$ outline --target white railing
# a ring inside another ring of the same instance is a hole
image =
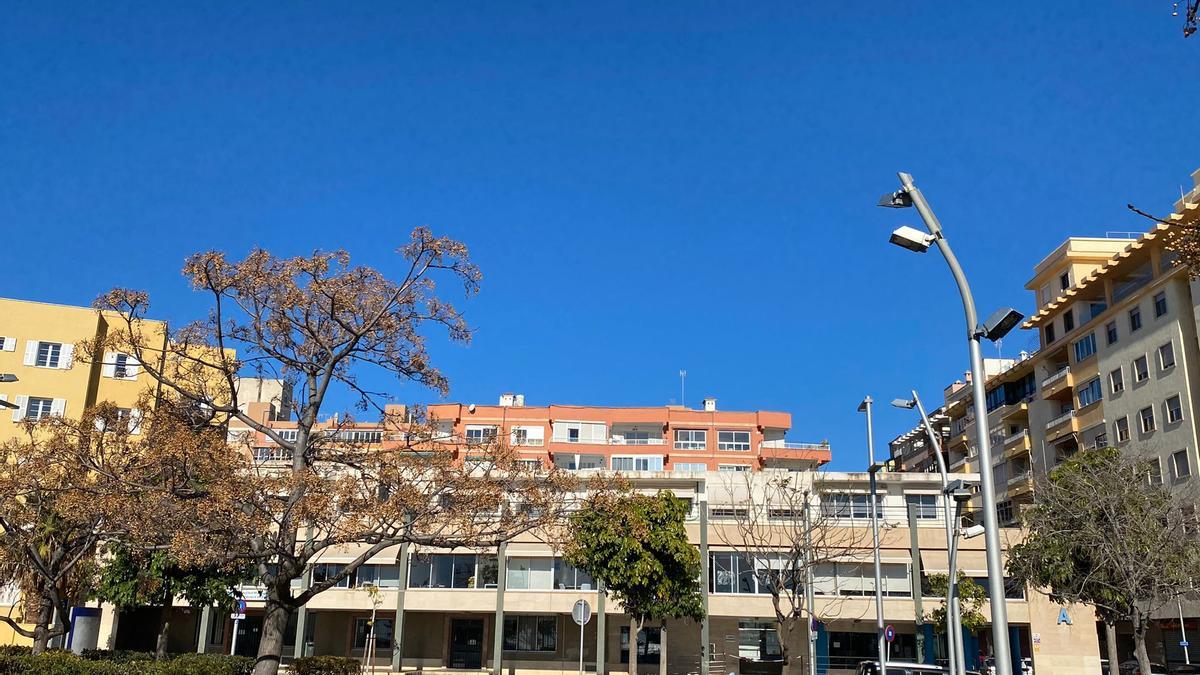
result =
[[[614,436],[609,439],[609,445],[664,445],[666,441],[662,438],[628,438],[620,436]]]
[[[1019,432],[1011,435],[1005,438],[1003,442],[1006,447],[1010,444],[1015,442],[1028,436],[1027,430],[1022,430]]]
[[[1046,429],[1050,429],[1054,427],[1069,421],[1075,417],[1075,410],[1071,410],[1047,422]]]
[[[563,436],[559,435],[551,437],[552,442],[559,443],[577,444],[584,445],[608,445],[608,438],[587,438]]]
[[[281,447],[273,446],[271,447],[258,447],[254,449],[254,461],[259,462],[291,461],[293,457],[292,451]]]
[[[1018,475],[1014,476],[1007,481],[1007,485],[1010,486],[1021,483],[1027,482],[1030,480],[1032,475],[1028,470]]]
[[[544,444],[544,437],[539,437],[537,438],[514,439],[512,445],[515,447],[542,447]]]
[[[1065,378],[1069,374],[1070,370],[1069,366],[1066,366],[1042,380],[1041,385],[1043,389]]]
[[[777,440],[770,440],[761,442],[760,449],[827,449],[829,444],[818,443],[788,442]]]

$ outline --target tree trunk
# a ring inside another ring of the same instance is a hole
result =
[[[172,606],[168,603],[161,608],[160,625],[156,643],[155,660],[162,660],[166,658]]]
[[[1135,616],[1133,622],[1134,627],[1135,655],[1140,667],[1140,672],[1144,675],[1150,675],[1151,671],[1150,662],[1146,648],[1145,637],[1148,626],[1144,617],[1139,616]]]
[[[1117,646],[1117,635],[1115,622],[1109,622],[1105,621],[1105,631],[1107,647],[1107,658],[1109,662],[1109,671],[1107,675],[1120,675],[1119,668],[1119,658]]]
[[[637,638],[641,628],[641,623],[636,617],[630,617],[630,637],[628,643],[628,671],[631,675],[635,675],[638,671],[637,661],[638,651],[638,645]]]
[[[47,598],[42,598],[36,620],[32,649],[32,654],[40,654],[46,651],[50,637],[49,635],[54,613],[53,604]]]
[[[659,675],[667,675],[667,621],[663,620],[660,627],[660,644],[659,667]]]
[[[265,615],[263,620],[258,653],[253,675],[277,675],[284,642],[284,637],[291,611],[280,599],[278,588],[269,588],[265,609]],[[285,580],[281,583],[287,584],[291,580]]]

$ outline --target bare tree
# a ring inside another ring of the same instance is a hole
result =
[[[97,308],[120,316],[109,335],[82,350],[87,359],[114,351],[132,354],[167,396],[193,408],[199,424],[225,429],[232,423],[249,431],[236,440],[248,444],[253,437],[278,448],[291,462],[265,471],[246,463],[208,517],[198,518],[185,545],[198,560],[232,560],[254,564],[266,592],[266,608],[255,675],[273,675],[278,669],[287,621],[294,610],[351,574],[366,560],[405,541],[432,547],[487,547],[560,519],[561,498],[573,483],[558,470],[530,469],[498,435],[473,446],[440,436],[436,421],[387,408],[388,394],[370,385],[372,375],[425,386],[444,395],[449,387],[446,377],[432,365],[426,345],[431,329],[443,328],[452,342],[467,342],[472,334],[459,311],[436,294],[436,276],[462,282],[468,296],[476,291],[480,277],[463,244],[418,228],[398,251],[404,263],[397,281],[370,267],[351,266],[345,251],[282,259],[260,249],[236,263],[215,251],[189,257],[183,270],[194,289],[208,295],[209,316],[161,337],[143,323],[149,299],[144,292],[116,289],[97,300]],[[281,434],[276,425],[249,413],[239,398],[237,379],[244,374],[288,378],[298,386],[291,412],[296,422],[294,436]],[[341,548],[355,557],[336,575],[296,592],[290,582],[302,578],[323,552]],[[331,402],[335,396],[351,397],[358,410],[379,418],[383,433],[378,439],[353,436],[354,420],[345,413],[329,424]]]
[[[737,555],[743,565],[750,566],[758,585],[769,594],[780,631],[780,645],[786,671],[790,671],[794,657],[790,647],[791,638],[799,635],[801,626],[811,631],[812,621],[823,618],[811,602],[812,579],[818,566],[861,557],[869,536],[869,530],[855,526],[848,513],[818,506],[818,495],[826,490],[821,478],[808,473],[763,471],[759,472],[734,472],[719,488],[725,493],[709,505],[715,515],[711,524],[717,540]],[[807,659],[813,660],[812,644],[810,639]],[[825,608],[837,611],[831,604]]]

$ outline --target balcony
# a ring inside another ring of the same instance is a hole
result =
[[[1041,394],[1043,399],[1048,399],[1053,398],[1065,392],[1069,395],[1074,385],[1074,380],[1069,366],[1065,366],[1041,381]]]
[[[1058,433],[1078,430],[1076,415],[1074,410],[1070,410],[1047,422],[1045,427],[1048,435],[1052,432]]]
[[[1021,431],[1006,437],[1003,441],[1003,445],[1005,449],[1015,446],[1019,442],[1024,441],[1024,445],[1028,445],[1029,435],[1027,429],[1022,429]]]
[[[1033,477],[1031,471],[1027,470],[1022,473],[1011,478],[1007,481],[1006,490],[1009,497],[1028,492],[1033,489]]]
[[[818,443],[788,442],[780,440],[762,441],[759,446],[759,457],[783,460],[789,459],[813,461],[820,463],[828,462],[832,458],[829,443]]]
[[[662,438],[645,438],[618,436],[612,436],[609,440],[609,445],[631,446],[640,445],[663,445],[667,442]]]
[[[1000,408],[998,418],[1001,422],[1014,418],[1023,417],[1027,415],[1028,411],[1028,403],[1025,399],[1018,402],[1007,405]]]

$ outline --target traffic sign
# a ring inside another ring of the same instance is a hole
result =
[[[1186,640],[1182,640],[1179,642],[1179,646],[1185,648],[1189,646],[1189,642]]]
[[[574,605],[572,609],[572,617],[577,624],[581,626],[586,625],[590,620],[592,613],[591,607],[586,600],[580,599]]]
[[[886,641],[890,643],[894,641],[896,634],[894,627],[891,625],[887,625],[884,632],[884,636]]]
[[[246,602],[244,598],[236,598],[235,603],[234,610],[231,614],[231,619],[237,621],[246,619]]]

